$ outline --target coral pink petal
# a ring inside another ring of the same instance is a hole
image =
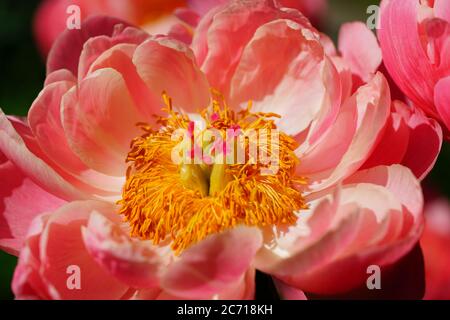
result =
[[[450,130],[450,77],[441,79],[436,85],[434,96],[436,107],[440,115],[443,122],[447,128],[447,130]]]
[[[240,280],[234,283],[234,285],[228,286],[225,290],[221,292],[216,296],[214,298],[221,300],[255,300],[255,272],[256,272],[255,268],[251,267],[247,271]]]
[[[96,71],[107,68],[111,68],[120,73],[123,78],[130,95],[138,111],[141,118],[141,122],[146,122],[152,125],[158,125],[154,116],[161,113],[161,96],[158,92],[157,96],[148,88],[143,80],[138,73],[136,65],[132,61],[134,55],[136,51],[137,45],[133,44],[118,44],[102,53],[90,67],[87,74],[91,74]]]
[[[443,139],[443,135],[442,130],[438,122],[432,119],[428,119],[422,112],[416,109],[414,114],[411,117],[408,123],[410,127],[410,141],[405,155],[403,159],[400,163],[405,166],[411,169],[417,178],[421,180],[424,179],[433,168],[436,162],[441,150]]]
[[[60,108],[63,95],[76,84],[75,83],[66,81],[61,81],[57,82],[53,82],[45,87],[41,92],[32,105],[28,115],[28,120],[30,127],[42,150],[56,163],[70,171],[79,171],[87,168],[84,165],[73,153],[68,146],[61,122]]]
[[[29,128],[22,124],[17,125],[22,131],[20,135],[8,118],[0,111],[0,151],[24,173],[28,177],[34,182],[49,193],[66,200],[75,199],[85,199],[87,196],[64,179],[50,166],[41,159],[45,158],[36,142],[33,140],[31,132]],[[23,140],[26,139],[27,143]]]
[[[52,84],[58,82],[63,82],[76,84],[76,79],[75,77],[69,70],[65,69],[60,69],[47,75],[44,83],[44,87]]]
[[[375,74],[382,61],[382,54],[377,39],[372,31],[371,32],[363,22],[354,22],[342,25],[339,35],[339,50],[345,60],[350,66],[353,73],[357,75],[366,82]],[[355,43],[364,43],[364,45],[355,45]]]
[[[174,14],[178,19],[185,23],[189,26],[195,28],[198,24],[200,19],[200,15],[193,10],[192,9],[184,8],[179,8],[175,9]]]
[[[168,33],[167,32],[168,37],[172,38],[186,44],[186,45],[190,45],[192,43],[192,39],[193,35],[192,34],[192,30],[188,28],[188,27],[181,23],[175,23],[170,29]]]
[[[63,125],[70,148],[74,151],[85,165],[104,174],[120,177],[124,176],[126,168],[125,158],[129,150],[130,141],[142,133],[136,125],[142,119],[135,105],[122,75],[113,69],[105,68],[91,74],[80,83],[78,89],[74,87],[66,94],[63,100]]]
[[[96,61],[98,57],[106,51],[119,44],[132,44],[137,45],[145,41],[149,36],[145,31],[131,27],[125,27],[119,28],[117,27],[112,36],[103,35],[95,37],[89,38],[84,45],[79,59],[78,78],[81,79],[85,77],[92,64]]]
[[[255,111],[274,112],[282,117],[277,124],[281,130],[288,134],[295,135],[305,130],[310,126],[330,125],[335,119],[338,109],[338,105],[332,103],[340,101],[340,84],[337,72],[332,65],[325,60],[323,49],[320,43],[309,30],[290,20],[276,20],[259,27],[245,48],[231,81],[230,98],[233,105],[240,105],[244,108],[251,99]],[[319,123],[313,124],[314,119]]]
[[[50,284],[45,282],[45,279],[39,274],[40,262],[40,253],[39,244],[41,237],[41,233],[48,218],[46,215],[41,215],[32,221],[33,231],[28,236],[21,251],[17,266],[14,273],[11,287],[15,295],[15,299],[22,300],[60,299],[59,295],[56,289]]]
[[[432,79],[433,77],[433,69],[423,48],[419,37],[418,26],[418,1],[391,0],[382,2],[381,13],[381,27],[378,33],[379,40],[382,50],[384,63],[393,79],[403,92],[419,106],[427,110],[427,112],[433,113],[433,100],[432,102],[434,84]]]
[[[275,278],[273,278],[273,280],[279,295],[281,299],[286,300],[308,300],[306,296],[303,291],[294,287],[292,287],[279,280]]]
[[[311,146],[308,146],[307,150],[298,149],[297,153],[301,160],[301,164],[298,168],[300,174],[307,176],[311,176],[320,172],[334,168],[338,165],[351,143],[355,134],[357,127],[358,111],[356,107],[356,97],[349,99],[340,107],[338,116],[335,122],[332,126],[329,131],[325,133],[321,139],[322,143],[317,143]]]
[[[197,13],[198,15],[203,16],[209,11],[214,8],[220,5],[226,4],[228,0],[188,0],[188,7]]]
[[[216,294],[211,298],[221,300],[253,300],[255,296],[255,268],[249,268],[247,272],[238,280],[228,286],[222,291]],[[134,297],[134,299],[139,300],[185,300],[185,297],[176,296],[165,291],[163,291],[159,288],[152,289],[147,289],[139,290]]]
[[[0,197],[1,201],[0,210],[0,248],[17,256],[23,245],[31,222],[37,215],[55,210],[64,203],[64,201],[48,193],[34,183],[28,178],[15,166],[10,162],[0,163],[0,174],[2,177],[2,181],[0,189]]]
[[[318,199],[320,205],[315,205],[310,220],[322,211],[326,210],[321,219],[322,224],[312,224],[310,233],[302,233],[298,227],[293,228],[276,239],[276,246],[269,251],[265,250],[259,253],[256,266],[262,270],[270,273],[288,284],[306,291],[323,294],[344,292],[357,287],[367,278],[366,268],[371,264],[390,265],[411,250],[417,241],[421,231],[423,200],[419,183],[410,171],[404,167],[396,165],[389,167],[379,167],[366,171],[362,171],[348,179],[341,190],[337,189],[329,202],[329,195]],[[319,237],[316,232],[322,229],[322,233]],[[314,241],[308,241],[307,237],[312,237]]]
[[[115,30],[117,25],[130,26],[129,24],[116,18],[101,16],[97,16],[86,19],[83,23],[80,29],[75,29],[71,30],[67,29],[63,32],[55,42],[49,53],[47,61],[47,74],[60,69],[67,69],[75,75],[79,74],[78,73],[79,58],[83,48],[84,43],[90,38],[101,35],[112,36]]]
[[[50,217],[42,233],[40,241],[40,259],[41,265],[40,272],[42,277],[58,291],[61,299],[120,299],[129,288],[113,276],[95,261],[86,249],[82,235],[82,228],[86,226],[93,212],[98,212],[119,224],[120,219],[116,212],[116,206],[104,202],[96,201],[82,201],[69,203],[53,213]],[[71,267],[79,272],[81,290],[70,289],[70,275],[77,275],[76,271],[70,271]]]
[[[150,241],[142,241],[138,239],[131,239],[127,233],[118,225],[109,220],[101,214],[96,213],[91,215],[87,226],[83,231],[83,238],[87,249],[96,261],[107,270],[115,277],[131,287],[138,288],[158,288],[160,270],[164,265],[164,254],[160,248],[153,246]],[[167,249],[166,254],[167,257],[169,252]]]
[[[305,17],[301,16],[297,13],[281,11],[275,7],[272,1],[266,0],[258,0],[249,2],[236,1],[232,1],[219,9],[215,8],[200,21],[198,28],[200,32],[195,34],[192,45],[201,68],[205,72],[212,87],[220,91],[227,97],[231,80],[245,47],[260,26],[273,20],[286,18],[295,21],[300,25],[310,27],[309,23]],[[227,51],[222,49],[227,47]]]
[[[420,184],[409,169],[400,165],[394,165],[390,166],[381,166],[366,170],[360,171],[345,181],[345,184],[364,183],[371,183],[376,185],[383,186],[394,194],[397,198],[413,217],[413,218],[419,222],[423,220],[422,212],[423,206],[423,197]],[[420,227],[419,223],[414,227]]]
[[[450,2],[446,0],[435,0],[434,3],[434,10],[436,17],[445,20],[449,23],[450,23]]]
[[[209,105],[209,85],[205,76],[197,66],[192,52],[184,43],[167,38],[159,38],[146,41],[137,48],[133,58],[133,61],[137,68],[138,73],[152,93],[159,98],[159,105],[163,106],[162,94],[165,92],[171,97],[175,107],[186,112],[197,112],[203,109]]]
[[[399,101],[394,101],[391,114],[382,138],[368,161],[364,164],[363,168],[368,168],[380,165],[402,164],[410,168],[418,179],[423,180],[434,166],[441,148],[443,137],[442,131],[439,125],[435,120],[427,118],[424,113],[413,105],[409,106]]]
[[[70,148],[61,121],[61,116],[60,112],[62,99],[66,92],[70,90],[75,84],[67,81],[50,82],[43,90],[33,104],[28,115],[28,121],[35,137],[43,152],[58,166],[68,175],[73,176],[72,180],[77,179],[87,184],[85,189],[89,190],[88,186],[99,189],[97,192],[105,191],[105,193],[111,192],[119,193],[124,179],[107,176],[88,168],[77,156]],[[49,76],[54,80],[58,75],[52,76],[56,73],[60,73],[57,71]]]
[[[163,275],[161,285],[164,290],[174,295],[187,298],[210,298],[222,292],[239,281],[241,281],[243,276],[250,267],[255,254],[262,244],[262,239],[260,231],[256,229],[243,227],[236,228],[207,238],[183,252],[179,259],[171,264]],[[239,259],[236,259],[236,248],[239,248]]]
[[[398,163],[401,163],[407,151],[410,140],[410,131],[405,119],[402,118],[400,114],[392,112],[386,124],[385,131],[380,142],[370,157],[363,166],[362,168],[369,168],[381,165],[390,165]]]
[[[389,88],[386,79],[378,72],[371,81],[366,85],[360,88],[348,102],[351,108],[356,108],[358,115],[356,121],[357,127],[350,144],[338,163],[327,170],[308,175],[309,180],[317,182],[312,186],[312,190],[320,190],[332,185],[341,179],[356,171],[369,157],[379,140],[389,116],[390,106],[390,99]],[[352,124],[347,127],[340,126],[330,130],[352,130]],[[340,122],[336,122],[335,126],[341,124]],[[299,166],[300,174],[303,169]],[[344,112],[347,109],[343,108]]]

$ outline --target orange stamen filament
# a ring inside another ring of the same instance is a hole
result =
[[[191,122],[187,116],[173,111],[171,100],[168,96],[163,95],[169,117],[159,119],[162,129],[154,130],[145,124],[140,124],[145,134],[132,140],[127,160],[130,165],[128,169],[122,199],[118,202],[121,206],[120,212],[131,227],[132,236],[152,240],[156,245],[170,236],[173,250],[178,253],[208,236],[241,225],[263,227],[271,225],[290,225],[297,221],[297,211],[306,208],[304,198],[299,190],[306,182],[304,178],[296,176],[295,169],[298,164],[298,159],[295,154],[296,142],[284,133],[280,133],[278,141],[275,147],[279,154],[279,169],[274,175],[261,175],[261,169],[268,166],[248,159],[244,164],[198,164],[184,163],[177,165],[172,160],[172,150],[180,142],[171,140],[173,131],[180,128],[188,130]],[[213,128],[222,132],[234,126],[243,130],[260,129],[275,130],[276,126],[271,118],[278,115],[250,112],[251,103],[246,110],[236,113],[228,109],[225,103],[218,99],[213,101],[212,109],[201,112],[208,128]],[[272,150],[265,150],[269,155]]]

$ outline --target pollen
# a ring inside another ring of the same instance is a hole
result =
[[[131,227],[131,236],[153,241],[154,245],[169,241],[176,255],[210,235],[224,231],[240,225],[264,228],[274,226],[293,225],[297,220],[299,211],[307,207],[301,191],[307,182],[305,178],[296,175],[296,166],[300,163],[294,151],[298,145],[293,138],[277,130],[274,120],[280,116],[272,113],[251,112],[252,105],[249,101],[247,108],[237,112],[230,109],[221,95],[214,91],[212,105],[201,112],[201,121],[193,121],[185,114],[174,110],[171,99],[167,94],[163,94],[167,116],[158,118],[159,129],[155,129],[145,123],[138,124],[143,133],[131,141],[131,149],[126,159],[128,166],[122,198],[119,202],[120,212]]]

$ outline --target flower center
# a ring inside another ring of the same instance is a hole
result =
[[[143,131],[143,135],[133,139],[127,159],[128,167],[122,198],[119,202],[121,208],[120,212],[130,224],[132,236],[152,240],[156,245],[167,239],[171,239],[172,249],[178,253],[208,236],[241,225],[259,227],[294,224],[297,219],[296,211],[307,207],[299,188],[306,183],[305,179],[294,174],[299,161],[294,152],[297,146],[295,141],[287,135],[278,131],[273,119],[279,115],[264,113],[251,113],[251,102],[246,110],[235,112],[229,109],[221,96],[216,93],[212,106],[201,113],[201,120],[193,121],[187,116],[173,110],[171,100],[167,95],[163,95],[168,116],[159,118],[160,129],[155,130],[146,124],[139,124]]]

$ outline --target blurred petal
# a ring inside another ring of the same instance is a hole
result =
[[[96,16],[85,20],[80,29],[66,29],[55,42],[49,54],[47,61],[47,74],[60,69],[67,69],[75,75],[77,75],[80,55],[83,49],[84,43],[90,38],[102,35],[112,36],[116,29],[117,25],[122,27],[130,26],[129,24],[117,18],[102,16]]]
[[[434,94],[435,99],[436,107],[440,115],[443,122],[447,128],[447,130],[450,130],[450,77],[441,79],[436,85],[435,90],[435,96]]]
[[[450,252],[449,248],[450,238],[450,205],[448,199],[442,198],[432,199],[426,204],[425,211],[425,218],[426,220],[425,229],[420,241],[421,246],[423,250],[425,262],[426,282],[426,291],[424,299],[431,300],[437,299],[446,300],[450,300]]]

